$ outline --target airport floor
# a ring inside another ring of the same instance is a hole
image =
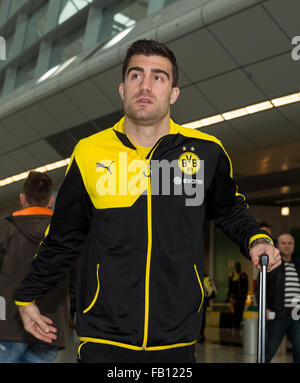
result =
[[[196,343],[196,351],[197,363],[256,363],[256,355],[246,355],[243,351],[243,347],[242,332],[237,332],[230,329],[221,329],[215,326],[207,326],[205,330],[205,339],[203,343]],[[70,328],[67,346],[64,350],[59,351],[58,356],[55,362],[58,363],[76,363],[76,356],[79,343],[77,336],[74,330]],[[284,353],[279,351],[272,360],[272,363],[292,363],[292,355],[289,349]]]

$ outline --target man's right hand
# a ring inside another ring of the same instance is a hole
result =
[[[22,319],[25,330],[33,335],[34,337],[47,343],[52,343],[52,340],[56,340],[58,338],[55,334],[58,330],[54,327],[52,327],[53,321],[49,318],[45,316],[41,315],[39,310],[35,303],[24,306],[18,306],[19,311]]]

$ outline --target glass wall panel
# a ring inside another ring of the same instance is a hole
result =
[[[51,68],[58,64],[65,62],[66,60],[79,54],[82,50],[84,38],[85,28],[85,23],[78,28],[74,30],[65,36],[64,36],[55,42],[53,48],[49,68]]]
[[[10,16],[26,1],[24,0],[10,0],[11,6],[10,4],[9,15]]]
[[[5,39],[5,46],[6,60],[0,60],[0,69],[5,66],[8,60],[10,60],[10,54],[12,46],[13,36],[14,36],[14,32],[7,36],[9,37],[3,36]]]
[[[58,24],[61,24],[79,11],[93,1],[94,0],[63,0],[60,14],[58,20]]]
[[[12,45],[14,33],[13,31],[9,36],[5,38],[6,42],[6,59],[9,60],[10,58],[10,56]]]
[[[4,75],[1,79],[0,77],[0,96],[1,98],[4,83]]]
[[[133,26],[137,21],[141,20],[147,16],[148,0],[127,0],[125,1],[121,1],[114,5],[105,9],[104,11],[103,20],[98,39],[99,42],[106,40],[111,37],[112,37],[126,29]]]
[[[31,45],[34,42],[42,36],[45,32],[46,17],[48,6],[48,2],[42,6],[35,11],[29,16],[27,29],[25,39],[24,45],[24,49]]]
[[[33,80],[35,76],[35,72],[37,61],[37,56],[34,58],[24,65],[23,65],[18,69],[17,76],[16,80],[15,87],[16,88],[31,80]]]
[[[164,8],[165,7],[178,1],[180,0],[165,0],[164,4]]]

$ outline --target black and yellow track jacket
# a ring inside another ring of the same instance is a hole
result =
[[[16,304],[29,304],[53,288],[71,266],[80,251],[81,263],[78,279],[77,304],[78,325],[77,332],[82,342],[97,342],[135,350],[161,350],[189,345],[195,343],[200,330],[201,320],[200,312],[204,297],[203,285],[204,255],[203,227],[205,219],[212,220],[240,246],[242,253],[249,258],[248,247],[250,242],[259,237],[267,237],[266,232],[260,231],[256,221],[249,212],[243,196],[236,191],[231,162],[220,141],[209,135],[180,126],[170,120],[170,132],[158,141],[145,158],[140,149],[135,147],[124,132],[124,117],[115,126],[81,140],[76,146],[63,183],[58,194],[49,233],[40,247],[31,271],[15,295]],[[152,184],[154,165],[158,162],[173,165],[168,173],[158,169],[159,176],[157,184]],[[186,188],[188,183],[201,197],[196,205],[192,203],[191,189]]]

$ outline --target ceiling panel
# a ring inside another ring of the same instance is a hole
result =
[[[27,147],[23,147],[16,150],[12,153],[14,157],[19,165],[18,170],[17,168],[17,173],[20,173],[37,167],[40,166],[40,162],[38,158],[32,153],[28,151]],[[11,175],[13,174],[8,174]]]
[[[294,125],[299,128],[300,128],[300,104],[299,102],[297,103],[291,104],[283,106],[278,109],[282,115],[286,118]]]
[[[177,123],[181,124],[190,122],[216,113],[216,111],[212,105],[206,100],[200,92],[195,86],[191,85],[181,90],[179,97],[174,105],[171,106],[171,115]]]
[[[21,145],[21,144],[18,138],[13,136],[4,126],[0,125],[0,138],[1,136],[0,145],[0,150],[1,150],[0,154],[14,149],[15,148]]]
[[[199,129],[199,130],[203,132],[214,136],[219,139],[222,143],[226,151],[228,151],[229,156],[232,149],[237,147],[241,150],[247,150],[251,148],[249,141],[232,128],[227,122],[222,122],[208,127]]]
[[[20,118],[24,119],[25,122],[32,127],[39,137],[46,137],[58,131],[61,131],[62,127],[47,111],[40,103],[36,103],[25,109],[19,112]]]
[[[26,147],[29,153],[30,152],[38,161],[38,166],[58,161],[62,159],[62,158],[45,140],[41,140],[39,141],[29,145]]]
[[[265,97],[258,89],[242,70],[237,70],[232,72],[221,75],[209,80],[202,82],[198,85],[202,91],[222,113],[228,111],[260,102],[265,100]]]
[[[253,65],[247,66],[245,69],[253,79],[269,98],[275,98],[299,91],[300,91],[300,82],[296,80],[300,78],[300,63],[292,60],[290,52]],[[300,33],[300,26],[299,28],[299,35]]]
[[[181,88],[190,85],[191,83],[192,82],[187,73],[186,73],[180,68],[180,64],[179,66],[179,77],[178,84],[179,88]]]
[[[35,131],[26,123],[18,113],[16,113],[6,118],[1,121],[1,124],[8,133],[9,131],[11,135],[17,138],[18,141],[22,144],[26,144],[35,140],[39,138],[39,137]]]
[[[265,147],[293,142],[296,140],[300,140],[300,130],[289,124],[276,110],[272,109],[264,112],[251,115],[240,118],[239,119],[231,120],[231,124],[252,143],[254,147]]]
[[[103,115],[110,113],[115,110],[114,106],[107,97],[104,96],[101,90],[97,87],[95,82],[88,80],[80,83],[68,89],[63,91],[63,92],[82,113],[89,119],[95,119]]]
[[[3,129],[0,125],[0,154],[6,152],[7,150],[6,143],[4,139],[3,134],[5,132],[4,127]]]
[[[264,6],[271,14],[283,29],[291,38],[300,34],[299,27],[300,4],[299,0],[289,0],[287,2],[280,0],[272,0],[265,3]]]
[[[5,166],[5,164],[1,159],[1,154],[0,157],[0,179],[2,179],[6,178],[7,174]]]
[[[114,67],[110,70],[95,76],[91,78],[101,90],[106,97],[115,105],[116,110],[123,108],[123,104],[118,93],[119,85],[122,81],[121,66]]]
[[[42,107],[46,109],[49,114],[62,126],[62,130],[73,126],[77,125],[86,121],[86,117],[67,97],[62,93],[57,93],[40,102]]]
[[[209,27],[209,28],[224,46],[242,66],[250,63],[279,53],[288,50],[291,43],[260,5],[254,7],[225,19]]]
[[[63,158],[67,158],[71,156],[72,153],[77,142],[77,140],[71,135],[69,131],[64,131],[55,135],[49,136],[46,140],[49,145]]]
[[[169,44],[168,45],[172,50],[176,56],[178,64],[180,65],[183,70],[188,76],[194,82],[208,78],[235,68],[237,66],[224,49],[206,29],[202,29],[193,33],[192,33]]]
[[[6,173],[5,178],[6,178],[13,175],[18,174],[26,170],[23,165],[23,159],[22,158],[18,156],[17,151],[15,151],[7,154],[1,155],[0,156],[0,160],[1,164],[5,164],[5,169]],[[24,161],[28,162],[27,161],[27,159],[25,157]],[[26,157],[26,153],[25,156]]]

